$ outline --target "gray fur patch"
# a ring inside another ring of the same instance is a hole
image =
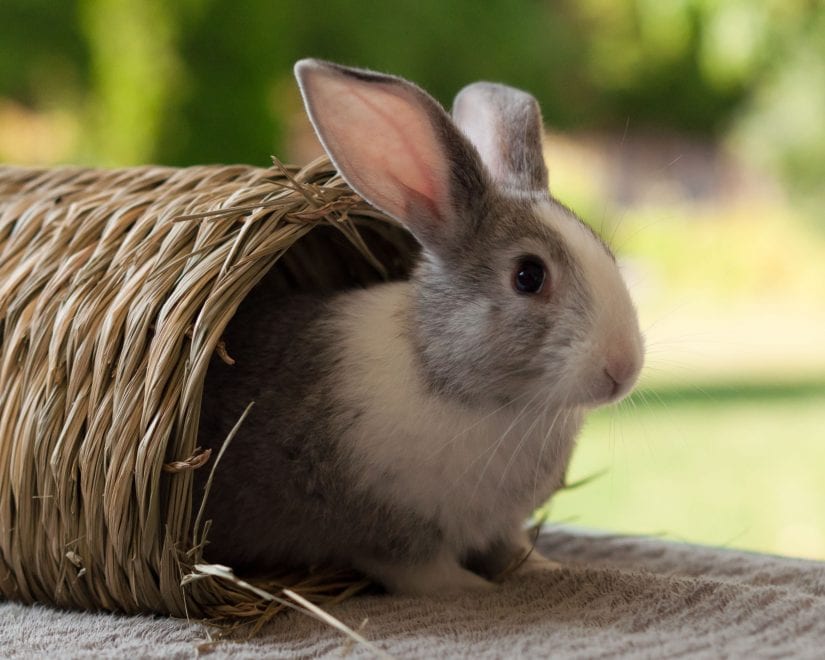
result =
[[[425,252],[413,277],[417,293],[408,323],[422,375],[437,394],[458,399],[471,406],[506,403],[538,379],[563,369],[571,345],[587,336],[587,321],[594,303],[581,265],[560,236],[537,217],[535,201],[499,195],[489,201],[485,217],[479,219],[474,233],[465,235],[462,242],[453,245],[449,260]],[[515,265],[502,259],[509,247],[527,238],[541,244],[561,271],[565,280],[564,291],[546,302],[530,301],[510,289],[502,290],[501,280]]]

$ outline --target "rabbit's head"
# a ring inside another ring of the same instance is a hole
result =
[[[368,201],[406,226],[423,246],[421,260],[413,276],[407,326],[421,372],[434,391],[475,404],[506,403],[518,398],[563,406],[592,406],[618,400],[631,390],[643,362],[643,347],[636,312],[611,250],[586,224],[549,194],[542,148],[542,123],[537,101],[525,92],[493,83],[477,83],[464,88],[455,100],[452,118],[425,91],[402,79],[313,60],[301,60],[295,68],[309,116],[329,156],[350,186]]]

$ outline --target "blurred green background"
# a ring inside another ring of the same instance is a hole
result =
[[[571,468],[570,482],[598,473],[598,478],[559,494],[549,508],[551,519],[602,528],[825,559],[825,4],[812,0],[611,0],[527,1],[421,0],[413,3],[265,0],[81,0],[4,0],[0,5],[0,161],[22,164],[84,163],[107,166],[147,163],[244,162],[266,166],[271,154],[301,162],[319,153],[301,109],[290,66],[299,57],[315,56],[399,74],[418,82],[447,105],[459,87],[478,79],[494,79],[528,89],[540,99],[548,129],[546,152],[554,194],[573,207],[617,248],[638,304],[650,352],[640,391],[621,406],[594,414],[583,435]]]

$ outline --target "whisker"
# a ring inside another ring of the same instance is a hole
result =
[[[544,416],[544,414],[538,415],[523,434],[512,453],[500,477],[496,490],[500,489],[506,477],[506,475],[517,455],[521,450],[525,442],[529,437],[533,429],[536,425]],[[550,396],[548,397],[543,408],[546,410],[547,405],[549,404]],[[561,411],[560,407],[553,424]]]
[[[537,508],[537,487],[539,472],[542,462],[543,455],[549,439],[552,434],[556,419],[559,413],[557,412],[556,416],[545,434],[541,445],[534,475],[533,492],[532,498],[533,508]],[[568,393],[562,406],[559,411],[568,407],[569,393]],[[569,411],[563,424],[566,425],[569,420]]]
[[[466,434],[471,430],[492,417],[502,410],[529,394],[529,391],[525,391],[511,400],[504,403],[492,411],[486,414],[458,432],[449,440],[441,445],[433,452],[422,460],[429,462],[438,456],[449,447],[457,441],[459,437]]]
[[[507,428],[497,440],[493,442],[490,446],[470,463],[465,471],[460,475],[459,479],[463,478],[476,462],[488,451],[492,451],[477,480],[469,499],[468,504],[474,501],[476,494],[486,472],[489,468],[491,463],[507,436],[512,430],[529,407],[538,397],[542,390],[537,390],[527,403],[513,420]]]

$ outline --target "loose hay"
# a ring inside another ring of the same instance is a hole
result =
[[[285,292],[296,289],[327,290],[405,275],[410,266],[415,244],[401,228],[353,194],[324,158],[302,169],[287,167],[210,166],[182,169],[150,167],[106,171],[80,168],[36,169],[0,167],[0,595],[13,600],[50,602],[60,606],[133,612],[150,611],[230,622],[265,620],[283,607],[229,579],[193,569],[203,562],[202,532],[194,529],[193,469],[209,469],[212,458],[197,447],[197,422],[206,369],[213,352],[230,361],[233,347],[220,344],[222,333],[242,300],[259,281]],[[354,576],[276,575],[249,581],[269,593],[286,586],[317,603],[348,596],[365,585]]]

